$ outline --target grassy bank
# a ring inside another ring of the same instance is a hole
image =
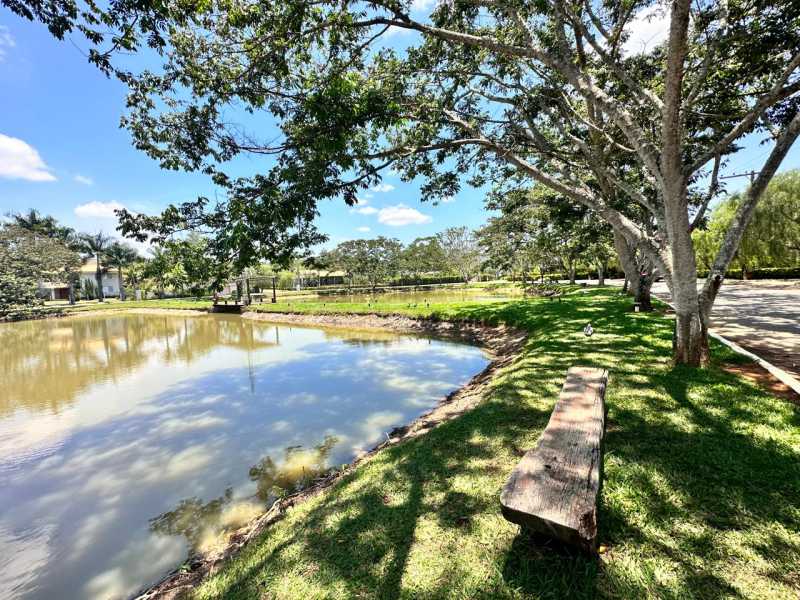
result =
[[[671,322],[664,315],[627,313],[629,302],[606,290],[571,295],[561,302],[544,300],[437,306],[361,306],[305,304],[292,308],[300,312],[328,311],[385,312],[510,324],[530,330],[531,338],[522,356],[497,379],[485,400],[472,411],[416,439],[379,453],[322,495],[296,507],[195,592],[196,598],[581,598],[796,598],[800,592],[800,410],[715,366],[701,370],[670,367]],[[598,365],[611,369],[605,472],[599,536],[608,549],[598,561],[560,554],[535,544],[500,516],[498,494],[521,450],[532,446],[545,425],[567,369],[572,364]],[[728,351],[715,346],[715,361],[736,360]],[[596,335],[586,339],[581,329],[590,320]]]
[[[165,299],[161,300],[156,299],[137,301],[121,301],[113,297],[102,302],[92,301],[81,302],[74,305],[54,305],[46,307],[45,312],[53,316],[60,314],[71,314],[113,310],[121,310],[145,308],[150,309],[176,309],[207,310],[211,308],[212,304],[211,300],[186,298]]]

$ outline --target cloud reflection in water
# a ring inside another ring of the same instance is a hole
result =
[[[54,598],[112,597],[130,594],[178,564],[190,548],[211,547],[225,533],[279,496],[380,441],[393,427],[411,420],[485,366],[487,360],[479,350],[468,346],[397,335],[276,326],[237,318],[122,315],[0,325],[0,367],[3,378],[0,409],[0,598]]]

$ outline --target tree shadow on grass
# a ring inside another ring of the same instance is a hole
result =
[[[754,387],[718,370],[681,370],[668,367],[672,323],[660,317],[627,313],[627,301],[589,292],[575,302],[524,301],[465,308],[442,317],[516,324],[533,333],[525,353],[496,383],[479,406],[417,438],[382,451],[320,497],[298,507],[239,556],[227,574],[205,587],[205,597],[243,598],[298,597],[381,598],[451,598],[736,597],[744,594],[730,581],[732,569],[747,570],[753,596],[772,586],[791,587],[800,560],[797,535],[800,476],[798,454],[783,440],[770,439],[786,429],[790,413]],[[606,477],[600,509],[600,539],[612,547],[600,562],[549,547],[501,519],[498,492],[523,450],[533,446],[545,426],[568,367],[575,364],[610,368]],[[748,555],[770,562],[770,570],[746,566]],[[580,332],[587,321],[593,322],[597,335],[586,339]]]

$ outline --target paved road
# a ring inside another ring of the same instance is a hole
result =
[[[726,280],[723,285],[712,310],[712,329],[800,379],[800,281],[738,281]],[[654,285],[653,292],[663,298],[669,298],[665,283],[659,282]]]

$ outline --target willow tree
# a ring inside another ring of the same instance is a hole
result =
[[[228,194],[218,205],[202,198],[168,210],[160,219],[123,214],[124,233],[162,237],[187,227],[215,230],[220,249],[242,260],[307,242],[319,234],[312,228],[318,202],[330,197],[354,203],[359,191],[378,182],[387,169],[393,168],[405,178],[424,177],[423,194],[429,199],[454,194],[468,173],[468,182],[529,186],[533,180],[588,208],[607,221],[628,245],[649,256],[671,288],[677,314],[675,360],[698,365],[707,353],[707,327],[711,306],[758,200],[800,132],[798,105],[800,54],[800,4],[792,0],[667,1],[523,0],[454,0],[438,3],[430,15],[420,15],[411,0],[286,0],[279,2],[210,0],[202,3],[156,3],[157,15],[138,20],[126,18],[152,3],[122,3],[120,40],[129,45],[135,29],[153,24],[148,43],[165,48],[163,67],[156,72],[120,74],[130,86],[129,114],[124,120],[138,146],[169,168],[204,171]],[[691,230],[716,192],[720,164],[752,132],[762,132],[772,148],[726,233],[705,285],[699,292]],[[656,4],[666,15],[668,34],[665,44],[644,55],[624,52],[632,20]],[[255,155],[256,174],[236,177],[226,163],[241,154]],[[613,201],[619,195],[642,208],[646,218],[639,221]],[[2,0],[16,6],[41,6],[39,0]],[[404,38],[387,36],[400,30],[415,34]]]

